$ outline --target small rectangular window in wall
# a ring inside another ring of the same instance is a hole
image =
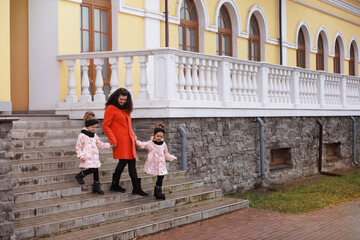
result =
[[[271,166],[274,165],[284,164],[285,162],[285,149],[274,149],[272,150],[271,151],[271,160],[270,164]]]
[[[326,155],[327,157],[331,157],[340,156],[340,143],[328,143],[330,144],[325,144],[326,150]]]

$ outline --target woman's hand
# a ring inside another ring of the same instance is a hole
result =
[[[111,144],[110,147],[113,148],[117,147],[117,144]]]
[[[80,158],[81,162],[85,162],[86,161],[85,157],[81,157],[81,160]]]

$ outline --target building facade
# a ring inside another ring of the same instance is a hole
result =
[[[354,133],[352,127],[360,113],[359,43],[360,33],[360,2],[355,0],[246,0],[167,0],[5,0],[0,3],[2,35],[0,39],[2,84],[0,91],[0,112],[52,112],[69,115],[71,119],[81,119],[85,110],[93,110],[101,119],[106,97],[119,87],[126,87],[135,97],[134,128],[140,130],[145,121],[151,127],[159,119],[169,124],[171,137],[178,138],[177,125],[183,126],[188,131],[188,173],[208,179],[207,183],[220,186],[227,192],[252,188],[262,179],[277,182],[316,173],[323,166],[328,172],[337,168],[351,167],[357,156],[352,147]],[[170,146],[180,154],[179,140],[170,140]],[[259,125],[264,123],[264,139],[259,134]],[[264,156],[261,151],[261,144],[265,145]],[[319,130],[321,126],[328,130]]]

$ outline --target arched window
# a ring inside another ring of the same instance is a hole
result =
[[[193,0],[184,0],[182,3],[180,11],[180,15],[179,38],[179,49],[182,50],[197,52],[199,51],[198,44],[198,21],[197,12],[195,4]]]
[[[108,51],[112,50],[111,33],[111,0],[83,0],[80,6],[80,28],[81,48],[81,52],[87,52]],[[110,66],[108,62],[108,57],[104,61],[102,72],[104,84],[103,87],[105,96],[108,96],[110,92]],[[89,75],[89,79],[90,85],[89,90],[92,95],[96,94],[95,93],[95,67],[93,61],[94,60],[90,60]]]
[[[306,67],[305,62],[305,55],[306,51],[305,40],[303,32],[301,28],[300,29],[298,37],[298,41],[297,56],[297,66],[300,67],[304,68]]]
[[[340,49],[338,40],[336,40],[335,44],[335,48],[334,63],[334,73],[340,73]]]
[[[321,35],[319,35],[318,43],[317,46],[316,63],[316,69],[319,70],[324,70],[324,49],[323,40]]]
[[[230,17],[226,7],[223,5],[220,10],[220,13],[218,19],[218,30],[216,42],[216,49],[217,55],[221,55],[232,56],[232,31]]]
[[[353,44],[351,44],[350,50],[350,54],[349,69],[349,75],[351,75],[355,76],[355,56]]]
[[[255,16],[256,15],[252,15],[250,21],[250,31],[248,45],[248,52],[249,60],[258,61],[260,61],[260,32],[258,22]]]

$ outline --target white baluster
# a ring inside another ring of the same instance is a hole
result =
[[[242,80],[243,64],[239,64],[238,66],[237,79],[237,89],[238,101],[242,102],[244,99],[243,100],[242,89],[243,87]]]
[[[247,82],[248,74],[248,65],[244,65],[243,78],[243,91],[244,101],[247,102],[248,102],[248,80]]]
[[[179,56],[178,67],[178,89],[180,97],[180,99],[186,99],[185,86],[184,68],[184,57]]]
[[[212,80],[212,86],[213,100],[218,101],[216,100],[220,100],[219,99],[217,88],[218,84],[217,83],[217,71],[218,63],[217,61],[213,61],[212,68],[211,78]]]
[[[271,68],[268,75],[269,81],[269,94],[270,102],[272,103],[274,99],[273,92],[274,94],[274,81],[273,68]]]
[[[249,102],[252,102],[254,100],[253,97],[253,81],[252,77],[253,73],[253,66],[251,65],[249,66],[248,79],[248,96],[249,94],[248,98]]]
[[[195,58],[193,59],[192,70],[192,83],[193,81],[192,87],[195,101],[196,100],[200,100],[199,88],[199,84],[198,71],[199,59]]]
[[[81,67],[82,75],[81,81],[82,93],[80,97],[80,102],[91,102],[91,96],[89,90],[90,85],[89,80],[88,73],[90,62],[90,60],[88,59],[81,59],[80,62]]]
[[[258,102],[258,98],[257,91],[258,93],[257,89],[258,91],[257,83],[256,79],[257,79],[256,77],[258,69],[258,67],[256,66],[253,67],[252,76],[252,92],[253,100],[254,102]]]
[[[118,67],[119,59],[116,57],[113,57],[109,58],[109,64],[111,64],[111,70],[110,85],[111,89],[110,90],[110,94],[111,94],[116,91],[119,87],[118,74]]]
[[[65,102],[77,102],[78,98],[75,91],[76,84],[75,81],[74,72],[74,68],[76,64],[76,60],[66,60],[66,66],[67,64],[69,74],[68,79],[68,87],[69,89],[68,94],[66,97]]]
[[[206,61],[207,65],[206,63],[205,83],[205,87],[207,98],[207,100],[213,100],[213,97],[211,91],[212,86],[211,77],[211,71],[212,61],[210,60],[208,60]]]
[[[193,100],[193,96],[191,87],[192,85],[191,69],[192,59],[191,57],[187,57],[187,58],[185,66],[185,88],[187,96],[187,100]]]
[[[199,88],[200,96],[201,100],[206,100],[205,85],[205,68],[206,60],[204,59],[200,59],[199,66]]]
[[[139,55],[138,60],[140,64],[140,69],[141,69],[139,82],[140,86],[140,90],[138,95],[138,99],[141,100],[147,100],[149,99],[149,95],[147,87],[148,83],[147,76],[147,69],[148,57],[146,56],[140,56]]]
[[[102,66],[104,62],[104,59],[100,58],[96,58],[95,57],[94,62],[96,73],[95,86],[95,90],[94,101],[98,102],[99,101],[105,101],[105,96],[103,90],[103,83],[102,70]]]
[[[126,88],[130,93],[131,94],[133,93],[132,88],[133,82],[132,73],[131,69],[132,70],[133,57],[124,57],[123,61],[125,64],[126,71],[125,78],[125,84]]]
[[[238,101],[237,92],[237,80],[236,76],[237,72],[237,64],[233,63],[232,62],[230,66],[231,70],[231,93],[233,97],[233,101]]]

